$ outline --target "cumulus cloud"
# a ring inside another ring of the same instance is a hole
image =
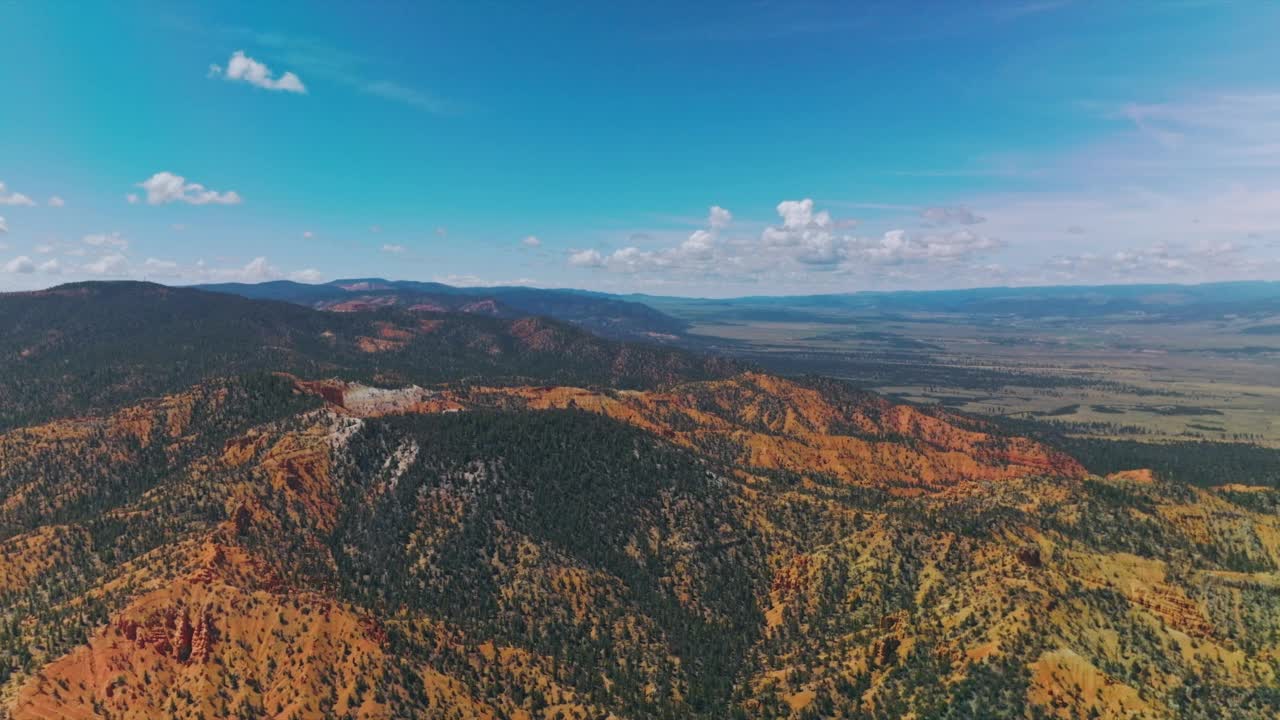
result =
[[[35,264],[28,256],[22,255],[11,260],[4,266],[4,270],[9,273],[19,273],[28,274],[34,272],[36,268]]]
[[[719,230],[728,226],[732,220],[732,215],[730,211],[719,206],[712,206],[709,211],[708,224],[713,230]]]
[[[37,268],[39,272],[50,275],[60,274],[62,272],[62,268],[61,264],[57,258],[53,258],[40,264]]]
[[[833,278],[862,273],[877,280],[915,281],[931,272],[945,272],[954,277],[960,270],[976,272],[983,260],[1006,247],[1002,241],[966,226],[895,229],[880,233],[858,233],[856,220],[835,218],[829,211],[816,207],[811,198],[781,201],[775,208],[779,220],[755,235],[733,235],[727,230],[733,215],[718,206],[710,208],[705,227],[694,231],[681,242],[663,248],[637,244],[605,254],[595,250],[574,251],[569,258],[569,264],[627,274],[650,273],[650,277],[666,281],[679,278],[689,281],[712,278],[737,282],[771,282],[805,285],[820,277]],[[974,219],[953,212],[944,218],[950,223]]]
[[[242,203],[242,197],[234,191],[220,192],[209,190],[199,183],[188,183],[184,177],[162,170],[136,186],[146,190],[146,200],[148,204],[158,205],[176,202],[182,202],[195,205],[217,204],[228,205]],[[127,198],[132,205],[139,201],[136,195],[131,195]]]
[[[302,237],[305,239],[311,239],[314,237],[314,233],[309,230],[302,232]]]
[[[36,204],[29,196],[16,192],[8,192],[5,184],[0,181],[0,206],[33,206]]]
[[[128,274],[128,262],[126,257],[118,253],[104,256],[91,263],[86,264],[81,267],[84,271],[97,275],[110,276],[120,276]]]
[[[305,94],[307,90],[299,78],[292,72],[285,72],[278,77],[264,64],[246,55],[243,51],[237,50],[232,54],[225,68],[216,64],[209,65],[209,77],[223,77],[230,81],[240,81],[266,90]]]
[[[901,229],[885,232],[877,242],[864,243],[857,249],[857,256],[872,261],[891,264],[918,261],[951,261],[964,260],[1004,248],[1004,243],[997,239],[974,233],[967,229],[938,233],[915,233]]]
[[[397,244],[384,244],[381,249],[384,253],[399,255],[407,251],[403,245]]]
[[[585,250],[574,250],[570,251],[568,261],[570,265],[578,267],[604,267],[604,258],[600,252],[594,249],[587,249]]]
[[[630,245],[605,255],[595,250],[572,251],[569,258],[570,265],[582,267],[606,267],[613,272],[628,273],[650,272],[665,269],[682,270],[700,266],[704,267],[716,259],[719,250],[720,232],[731,222],[732,216],[729,211],[718,206],[711,206],[706,221],[707,227],[693,231],[685,240],[675,247],[652,250]],[[632,241],[648,240],[647,234],[632,235]]]
[[[181,277],[181,273],[177,262],[169,260],[165,260],[154,258],[147,258],[143,265],[143,270],[145,274],[152,277],[169,278]]]
[[[323,281],[323,275],[318,269],[311,268],[295,271],[289,274],[289,278],[297,282],[310,283],[319,283]]]
[[[261,256],[255,258],[245,265],[241,272],[245,278],[251,281],[263,281],[278,278],[280,275],[279,271],[269,265],[266,258]]]
[[[47,201],[47,205],[50,207],[60,208],[65,206],[65,200],[59,196],[54,195],[50,197]]]
[[[794,260],[805,265],[835,265],[847,256],[856,239],[852,235],[839,232],[828,211],[823,210],[815,213],[813,200],[808,198],[798,201],[790,200],[779,203],[775,210],[782,219],[781,225],[767,227],[760,237],[766,247],[773,250],[782,250]]]
[[[0,215],[0,234],[7,233],[9,229],[6,221],[4,217]]]
[[[529,235],[522,239],[521,243],[524,247],[531,248],[538,248],[543,244],[537,236]]]

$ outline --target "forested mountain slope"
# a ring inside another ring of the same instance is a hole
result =
[[[549,321],[395,312],[344,314],[153,286],[86,286],[1,298],[6,398],[6,426],[0,436],[0,713],[15,718],[654,718],[1273,717],[1280,700],[1280,522],[1275,489],[1237,485],[1199,489],[1140,471],[1095,476],[1062,451],[961,414],[891,402],[833,381],[784,379],[669,350],[610,343]]]
[[[568,325],[532,316],[515,319],[390,308],[368,313],[325,313],[282,302],[250,300],[233,295],[135,282],[72,283],[41,292],[0,294],[0,428],[176,391],[207,378],[251,371],[287,371],[314,378],[333,374],[387,384],[432,383],[480,378],[490,381],[563,382],[645,388],[680,378],[723,376],[733,364],[666,348],[605,340]]]

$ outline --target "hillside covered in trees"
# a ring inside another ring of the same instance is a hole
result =
[[[672,349],[605,341],[555,321],[389,308],[353,314],[146,284],[84,284],[0,298],[0,718],[405,718],[596,720],[603,718],[1271,718],[1280,701],[1280,490],[1264,484],[1186,479],[1125,464],[1133,449],[1102,452],[934,407],[899,404],[832,380],[782,378]]]

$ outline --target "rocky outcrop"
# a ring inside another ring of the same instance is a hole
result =
[[[115,632],[139,649],[150,649],[158,654],[171,657],[183,664],[202,663],[208,659],[216,636],[211,610],[207,608],[197,611],[193,622],[191,608],[179,603],[162,609],[152,610],[141,620],[126,616],[119,618],[115,624]]]

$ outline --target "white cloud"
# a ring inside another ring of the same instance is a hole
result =
[[[1162,242],[1104,252],[1085,252],[1053,256],[1042,264],[1039,274],[1029,274],[1027,282],[1079,282],[1090,283],[1161,282],[1166,281],[1197,282],[1228,278],[1267,278],[1280,270],[1280,261],[1271,256],[1250,254],[1251,246],[1230,241],[1190,244]]]
[[[711,257],[715,248],[716,234],[714,229],[710,231],[701,229],[693,232],[679,247],[678,254],[693,260],[705,260]]]
[[[0,215],[0,233],[7,233],[9,230],[7,223],[4,217]]]
[[[269,265],[266,258],[261,256],[253,259],[242,269],[243,277],[251,281],[264,281],[278,278],[280,275],[279,271]]]
[[[182,202],[195,205],[216,204],[228,205],[242,203],[242,198],[234,190],[222,193],[206,189],[203,185],[196,183],[188,183],[184,177],[163,170],[137,185],[146,191],[148,205],[157,205],[175,202]],[[127,198],[131,204],[137,204],[137,195],[131,195]]]
[[[56,258],[39,265],[37,269],[48,274],[81,272],[85,274],[111,277],[140,276],[152,280],[169,281],[180,278],[191,282],[238,282],[253,283],[288,278],[296,281],[314,283],[323,281],[321,273],[313,267],[286,273],[269,263],[266,257],[256,257],[242,266],[222,267],[212,267],[202,260],[189,264],[163,258],[149,257],[139,264],[131,264],[126,256],[119,252],[111,252],[87,264],[65,267],[58,262]]]
[[[294,72],[285,72],[277,78],[271,70],[264,64],[245,55],[243,51],[237,50],[232,54],[225,69],[217,64],[210,65],[209,72],[210,77],[224,77],[230,81],[241,81],[268,90],[304,94],[308,91]]]
[[[361,92],[423,111],[439,114],[450,114],[464,109],[455,103],[437,96],[427,90],[410,87],[391,80],[370,77],[367,59],[306,36],[242,31],[242,35],[258,46],[270,48],[274,56],[305,72],[310,76],[319,75],[334,83],[341,84]]]
[[[587,249],[585,250],[576,250],[570,251],[568,261],[570,265],[580,267],[604,267],[604,259],[600,252],[594,249]]]
[[[781,226],[769,226],[762,232],[761,239],[766,248],[783,251],[794,260],[806,265],[835,265],[847,255],[848,249],[854,240],[853,236],[838,233],[836,225],[827,211],[814,212],[814,201],[807,198],[799,201],[784,201],[778,204],[776,211],[783,221]]]
[[[54,252],[56,248],[53,244],[47,243],[41,243],[34,246],[33,250],[39,254],[49,254]]]
[[[101,249],[109,249],[122,250],[127,249],[129,245],[128,241],[117,232],[112,233],[92,234],[84,236],[82,240],[84,244]]]
[[[34,272],[36,267],[33,261],[28,256],[22,255],[11,260],[4,266],[4,270],[9,273],[21,273],[26,274]]]
[[[595,250],[573,251],[569,258],[569,264],[581,267],[606,267],[611,271],[630,274],[670,269],[680,271],[706,266],[716,260],[720,249],[720,231],[730,223],[732,216],[730,212],[718,206],[712,206],[709,211],[706,228],[695,230],[680,245],[670,248],[651,250],[633,246],[624,247],[606,256]],[[642,234],[633,236],[632,242],[644,241],[648,237]]]
[[[899,281],[914,281],[933,273],[947,273],[954,277],[959,268],[973,269],[969,264],[1002,250],[1006,244],[994,237],[974,232],[969,227],[955,228],[894,229],[880,234],[856,234],[854,220],[834,218],[828,211],[816,208],[812,198],[781,201],[775,208],[781,222],[766,227],[756,236],[731,236],[725,228],[733,216],[721,208],[711,208],[706,227],[695,231],[677,245],[655,248],[632,244],[606,255],[594,250],[579,251],[569,256],[570,265],[599,268],[622,274],[650,273],[697,283],[713,277],[738,282],[774,282],[776,286],[794,285],[805,286],[817,279],[861,274],[877,281],[889,278]]]
[[[979,255],[1002,249],[1005,244],[1000,240],[975,233],[967,229],[941,233],[920,233],[903,230],[886,231],[877,242],[861,242],[853,253],[856,258],[888,264],[915,262],[966,260]]]
[[[59,196],[50,196],[46,204],[50,207],[60,208],[65,206],[65,200]]]
[[[302,237],[305,239],[311,239],[314,237],[314,233],[309,230],[302,232]]]
[[[130,193],[125,196],[126,201],[130,204],[133,205],[139,204],[140,200],[139,196],[135,193]]]
[[[384,244],[381,249],[384,253],[400,255],[404,253],[406,249],[403,245],[395,244]]]
[[[120,276],[128,274],[128,263],[126,257],[120,254],[112,254],[104,256],[93,262],[82,266],[84,270],[92,274],[110,276]]]
[[[730,211],[719,206],[712,206],[709,211],[708,224],[713,230],[719,230],[728,226],[732,220],[732,215]]]
[[[541,240],[535,236],[531,235],[522,239],[522,246],[529,248],[539,248],[542,244]]]
[[[147,258],[143,265],[143,272],[149,277],[172,278],[181,277],[182,273],[177,262],[169,260],[165,260],[154,258]]]
[[[316,283],[324,281],[320,271],[314,268],[306,268],[290,272],[286,272],[271,264],[266,257],[259,256],[252,259],[243,266],[223,267],[214,267],[199,259],[193,266],[178,266],[177,273],[181,277],[204,282],[232,282],[255,283],[284,279],[308,283]]]
[[[33,206],[36,204],[31,198],[24,194],[15,192],[9,193],[4,183],[0,181],[0,206]]]
[[[448,232],[447,228],[441,226],[435,228],[434,232],[437,237],[443,238],[447,236]]]

